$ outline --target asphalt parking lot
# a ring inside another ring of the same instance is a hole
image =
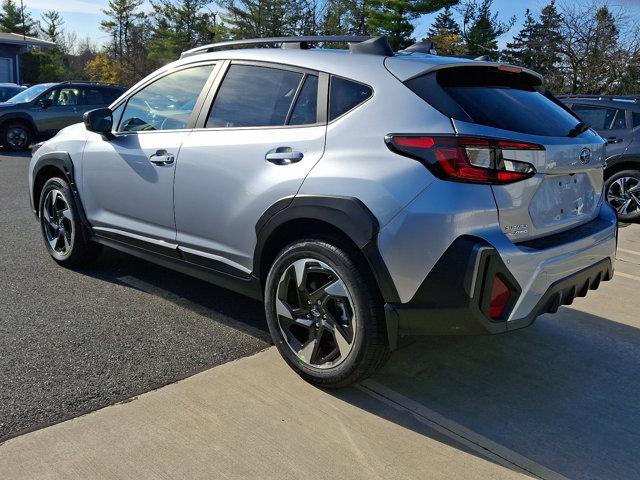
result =
[[[0,448],[0,477],[12,478],[39,478],[35,472],[58,470],[48,478],[81,478],[77,465],[91,466],[91,473],[111,471],[115,462],[135,466],[138,478],[167,477],[217,478],[224,472],[237,479],[253,467],[265,478],[326,478],[327,464],[336,478],[472,478],[508,478],[522,474],[536,478],[636,479],[640,470],[640,419],[638,403],[640,396],[640,224],[621,227],[615,278],[555,315],[544,315],[530,328],[500,336],[427,338],[399,350],[377,376],[355,387],[336,392],[324,392],[300,381],[271,350],[243,359],[269,346],[261,305],[215,287],[108,250],[90,270],[72,271],[59,268],[46,254],[27,201],[26,158],[0,156],[0,225],[3,243],[0,270],[0,440],[133,397],[203,370],[199,375],[115,407],[5,442]],[[295,462],[311,448],[320,462]],[[299,419],[311,419],[314,429],[299,428]],[[72,467],[65,467],[64,455],[74,459]],[[245,456],[242,447],[249,442],[251,455]],[[125,442],[134,438],[135,449]],[[223,367],[211,368],[241,357]]]
[[[38,225],[29,208],[27,181],[28,156],[2,155],[0,159],[0,227],[2,243],[0,261],[0,441],[16,434],[63,420],[131,397],[139,393],[154,389],[202,370],[264,349],[270,344],[261,305],[229,292],[111,250],[106,250],[91,269],[74,271],[61,268],[48,255],[43,246]]]

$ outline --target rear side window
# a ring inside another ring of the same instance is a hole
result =
[[[497,68],[475,67],[458,67],[444,69],[415,78],[406,82],[407,86],[423,99],[446,115],[452,118],[496,128],[528,134],[546,136],[565,136],[579,122],[571,113],[539,91],[539,80],[525,73],[500,72]]]
[[[363,84],[342,78],[333,76],[331,79],[330,89],[329,112],[329,121],[334,120],[362,103],[370,97],[373,93],[371,87]]]
[[[576,105],[574,104],[572,109],[582,120],[593,128],[600,131],[605,130],[622,129],[626,129],[625,110],[621,109],[599,107],[587,105]]]
[[[634,128],[640,126],[640,112],[633,112],[632,114],[633,122],[633,126]]]
[[[297,98],[288,122],[289,125],[305,125],[317,123],[317,103],[318,81],[318,76],[312,75],[308,75],[304,81],[304,84]]]
[[[218,91],[206,123],[207,128],[217,128],[281,126],[285,125],[291,107],[303,77],[302,73],[268,67],[244,65],[231,65]]]

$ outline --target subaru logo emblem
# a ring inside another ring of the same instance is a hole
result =
[[[588,148],[583,148],[580,153],[579,158],[580,164],[585,165],[590,162],[591,156],[591,150]]]

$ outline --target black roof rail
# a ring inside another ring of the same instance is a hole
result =
[[[227,49],[231,47],[267,45],[280,45],[284,48],[310,49],[312,44],[321,43],[345,43],[349,44],[349,50],[353,53],[357,53],[392,56],[393,52],[386,37],[382,36],[378,37],[349,35],[337,35],[335,36],[302,36],[280,37],[260,38],[226,41],[202,46],[183,52],[180,58],[184,58],[199,54]]]
[[[115,83],[101,82],[97,81],[79,80],[67,80],[59,82],[59,84],[76,84],[95,85],[112,86],[124,88],[119,85]]]
[[[557,98],[572,99],[598,100],[613,101],[619,101],[633,103],[640,103],[640,95],[605,95],[583,94],[562,94],[557,96]]]

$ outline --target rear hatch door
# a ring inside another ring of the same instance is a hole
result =
[[[439,66],[427,73],[405,81],[406,85],[436,108],[450,117],[457,134],[463,136],[485,137],[531,143],[541,146],[536,150],[503,150],[504,158],[529,163],[535,167],[536,173],[533,177],[510,184],[492,186],[502,229],[515,243],[549,235],[588,222],[597,216],[602,197],[605,142],[595,131],[577,127],[580,121],[571,111],[552,96],[541,89],[541,78],[532,72],[517,67],[471,62],[465,65]]]

